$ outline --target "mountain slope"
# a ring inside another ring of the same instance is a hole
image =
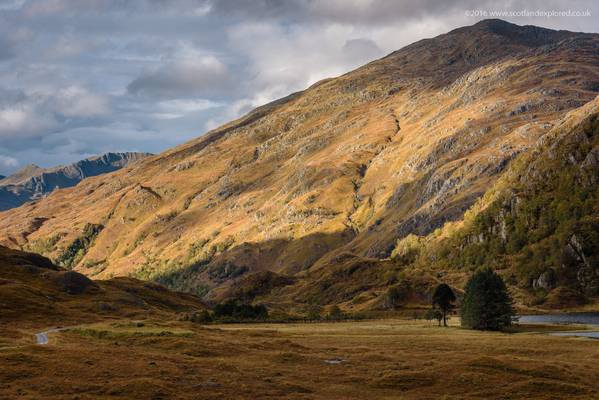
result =
[[[155,280],[216,299],[236,293],[258,295],[274,303],[337,303],[375,305],[383,287],[396,282],[402,264],[389,259],[400,239],[413,235],[425,237],[453,221],[458,221],[501,178],[515,160],[528,152],[566,113],[594,99],[599,89],[599,35],[516,26],[500,20],[489,20],[413,44],[338,78],[322,81],[305,90],[259,108],[245,116],[188,143],[111,174],[87,179],[72,189],[58,191],[40,201],[0,214],[0,241],[6,245],[39,251],[90,276],[103,278],[126,275]],[[409,292],[415,302],[430,283],[432,274],[409,281],[420,289]]]
[[[139,160],[150,155],[146,153],[127,152],[129,153],[106,153],[102,155],[88,158],[69,165],[45,169],[39,167],[33,164],[28,165],[17,172],[7,177],[3,177],[0,183],[0,211],[17,207],[26,202],[38,199],[45,196],[58,188],[65,188],[74,186],[85,178],[115,171],[131,163]]]
[[[311,299],[318,303],[348,302],[347,306],[375,308],[388,306],[387,287],[393,287],[399,304],[424,301],[437,282],[448,282],[460,291],[473,271],[482,266],[489,266],[499,271],[511,288],[519,307],[579,308],[585,306],[593,308],[599,296],[599,96],[582,107],[568,113],[528,151],[507,167],[504,173],[464,215],[463,219],[449,223],[425,236],[410,234],[397,240],[391,259],[382,260],[361,258],[347,253],[328,261],[325,268],[313,269],[301,279],[280,289],[274,294],[278,301],[285,300],[289,302]],[[246,294],[257,283],[242,281],[230,295]],[[260,300],[274,300],[272,292]]]

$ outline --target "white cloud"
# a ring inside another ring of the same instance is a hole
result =
[[[0,138],[5,138],[11,140],[3,143],[3,147],[19,147],[22,140],[28,141],[33,138],[37,138],[55,134],[73,124],[78,125],[95,124],[99,122],[96,118],[107,115],[110,111],[110,103],[106,96],[91,93],[87,89],[77,86],[71,86],[55,90],[48,89],[29,93],[21,91],[0,90],[0,95],[4,97],[0,103]]]
[[[0,155],[0,166],[4,167],[5,168],[10,169],[18,166],[18,164],[19,164],[17,159],[9,156]]]
[[[47,100],[51,106],[57,113],[66,117],[93,117],[105,115],[110,112],[110,106],[108,98],[105,96],[92,93],[82,87],[76,86],[71,86],[66,88],[60,89],[53,95],[49,95]]]
[[[223,104],[205,99],[176,99],[172,100],[160,101],[157,106],[158,111],[150,114],[152,117],[159,119],[173,119],[180,118],[191,113],[195,113],[201,111],[209,110],[209,109],[221,106]]]
[[[0,137],[11,139],[22,139],[29,138],[33,136],[42,135],[57,127],[58,123],[53,115],[42,109],[35,104],[31,103],[21,103],[13,106],[0,109]]]

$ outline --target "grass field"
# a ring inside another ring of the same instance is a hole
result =
[[[201,327],[188,322],[111,321],[78,327],[50,335],[50,345],[34,345],[33,332],[21,331],[22,338],[4,337],[0,342],[0,398],[59,399],[125,398],[130,399],[255,399],[259,398],[322,399],[586,399],[599,398],[599,362],[599,343],[590,339],[553,337],[541,332],[558,328],[534,327],[510,334],[467,331],[457,327],[439,328],[422,321],[398,320],[304,324],[256,324]]]

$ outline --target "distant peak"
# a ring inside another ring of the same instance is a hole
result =
[[[89,157],[84,160],[89,160],[101,158],[106,157],[124,157],[122,158],[131,157],[137,157],[141,158],[153,155],[152,153],[142,152],[108,152],[98,155]]]
[[[449,34],[458,33],[476,34],[475,35],[487,33],[493,34],[502,37],[510,42],[514,44],[523,45],[532,47],[541,46],[560,41],[572,36],[576,35],[576,33],[563,30],[556,30],[530,25],[519,25],[499,19],[486,19],[480,21],[473,25],[455,29]]]
[[[480,21],[473,25],[473,26],[478,27],[489,29],[508,28],[516,29],[520,26],[517,25],[504,20],[498,19],[485,19]]]
[[[22,170],[31,169],[41,169],[41,167],[33,163],[32,163],[25,165],[22,169]]]
[[[15,175],[20,174],[27,173],[31,173],[42,170],[42,168],[35,164],[31,163],[26,165],[15,173]]]

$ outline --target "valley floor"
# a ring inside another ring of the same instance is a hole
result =
[[[191,323],[147,321],[105,321],[49,334],[49,345],[35,345],[34,328],[10,329],[4,324],[0,333],[0,398],[47,399],[82,399],[105,398],[140,399],[399,399],[599,399],[599,343],[591,339],[548,336],[544,331],[564,328],[536,326],[513,334],[469,331],[457,327],[439,328],[426,321],[394,320],[331,323],[226,325],[202,327]]]

